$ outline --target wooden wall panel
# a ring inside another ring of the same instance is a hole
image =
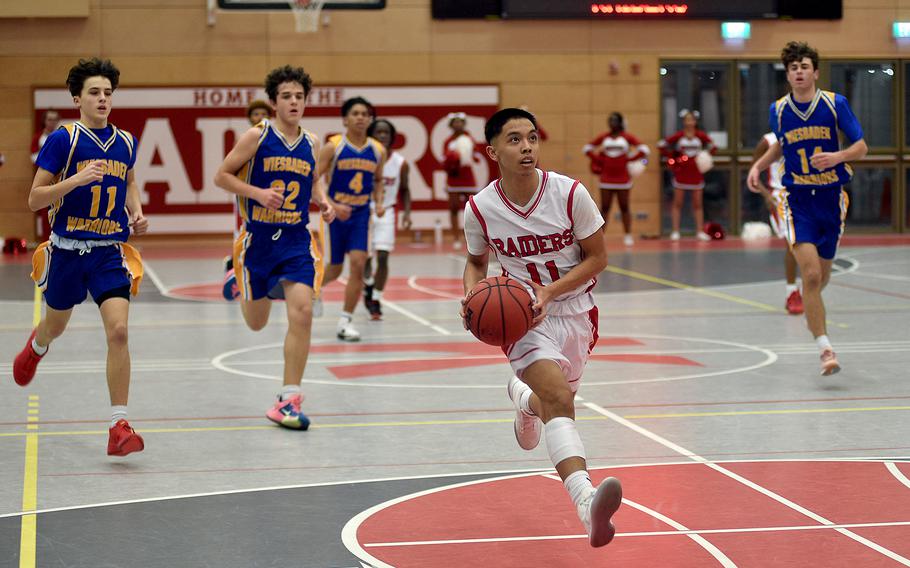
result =
[[[9,0],[0,3],[0,18],[39,18],[43,19],[56,18],[87,18],[90,13],[90,0],[38,0],[16,1]]]

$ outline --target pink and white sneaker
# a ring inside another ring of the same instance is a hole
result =
[[[834,352],[832,349],[826,349],[820,354],[821,366],[821,376],[829,376],[838,373],[841,369],[841,368]]]
[[[520,447],[525,450],[531,450],[537,447],[540,441],[542,429],[542,421],[536,416],[527,414],[520,409],[519,402],[520,394],[524,389],[521,387],[529,388],[516,377],[513,376],[509,381],[508,390],[508,394],[514,405],[516,410],[516,416],[514,420],[514,431],[516,439]]]
[[[294,395],[285,400],[280,399],[266,413],[267,418],[280,425],[286,428],[300,430],[307,430],[310,424],[310,419],[301,411],[301,405],[303,398],[301,395]]]

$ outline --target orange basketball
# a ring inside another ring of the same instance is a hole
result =
[[[533,315],[531,295],[527,291],[518,281],[504,276],[494,276],[480,281],[469,293],[465,302],[465,318],[466,326],[476,338],[485,343],[496,346],[506,346],[514,343],[523,337],[531,326]]]

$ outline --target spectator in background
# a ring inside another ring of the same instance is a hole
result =
[[[698,120],[700,115],[697,111],[684,110],[679,113],[683,121],[683,129],[659,142],[659,149],[668,160],[667,164],[672,174],[674,194],[671,212],[672,227],[671,240],[679,240],[680,218],[685,192],[691,192],[693,213],[695,221],[696,235],[699,240],[708,241],[712,238],[704,232],[703,192],[705,185],[703,172],[710,168],[702,169],[698,166],[696,157],[704,151],[710,160],[710,155],[716,153],[716,147],[712,140],[705,132],[698,129]]]
[[[50,109],[43,113],[42,130],[36,132],[33,137],[30,150],[32,163],[35,164],[40,150],[43,146],[48,136],[58,128],[60,124],[60,116],[58,111]]]

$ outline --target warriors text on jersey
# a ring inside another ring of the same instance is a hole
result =
[[[383,159],[385,151],[381,143],[374,139],[368,137],[364,146],[358,147],[353,144],[343,135],[334,135],[328,143],[335,145],[335,154],[329,171],[331,175],[328,194],[333,201],[350,206],[353,214],[362,209],[366,209],[369,205],[374,186],[374,179],[378,165]]]
[[[847,183],[852,177],[852,170],[848,164],[841,163],[827,170],[818,170],[811,163],[812,155],[821,152],[836,152],[840,150],[839,130],[851,144],[863,138],[863,131],[844,96],[827,91],[816,90],[815,97],[808,103],[799,103],[789,94],[774,102],[770,108],[770,127],[780,143],[785,164],[785,170],[782,180],[783,185],[792,191],[801,187],[817,188],[838,187]]]
[[[278,210],[271,210],[261,205],[254,199],[238,196],[240,214],[248,230],[278,226],[294,226],[305,227],[310,219],[308,214],[315,172],[315,157],[313,152],[315,136],[302,128],[296,140],[289,141],[266,120],[256,126],[262,130],[254,157],[238,172],[238,178],[260,189],[278,188],[284,191],[284,201]]]
[[[498,179],[472,197],[465,209],[465,232],[469,253],[480,256],[489,248],[502,266],[504,275],[523,281],[530,279],[542,285],[546,285],[562,277],[583,260],[583,251],[579,242],[595,233],[604,223],[598,208],[585,187],[578,181],[557,173],[537,171],[540,185],[527,205],[520,207],[508,199]],[[578,287],[555,298],[548,308],[549,313],[555,315],[581,314],[595,307],[591,292],[597,280],[593,278]]]
[[[61,127],[48,137],[37,158],[37,166],[54,174],[59,182],[74,175],[94,161],[100,161],[103,168],[103,179],[74,189],[51,205],[48,214],[52,232],[60,237],[78,240],[107,240],[126,241],[129,235],[128,214],[126,209],[127,177],[135,162],[135,139],[131,134],[112,125],[99,129],[90,129],[79,121]]]

